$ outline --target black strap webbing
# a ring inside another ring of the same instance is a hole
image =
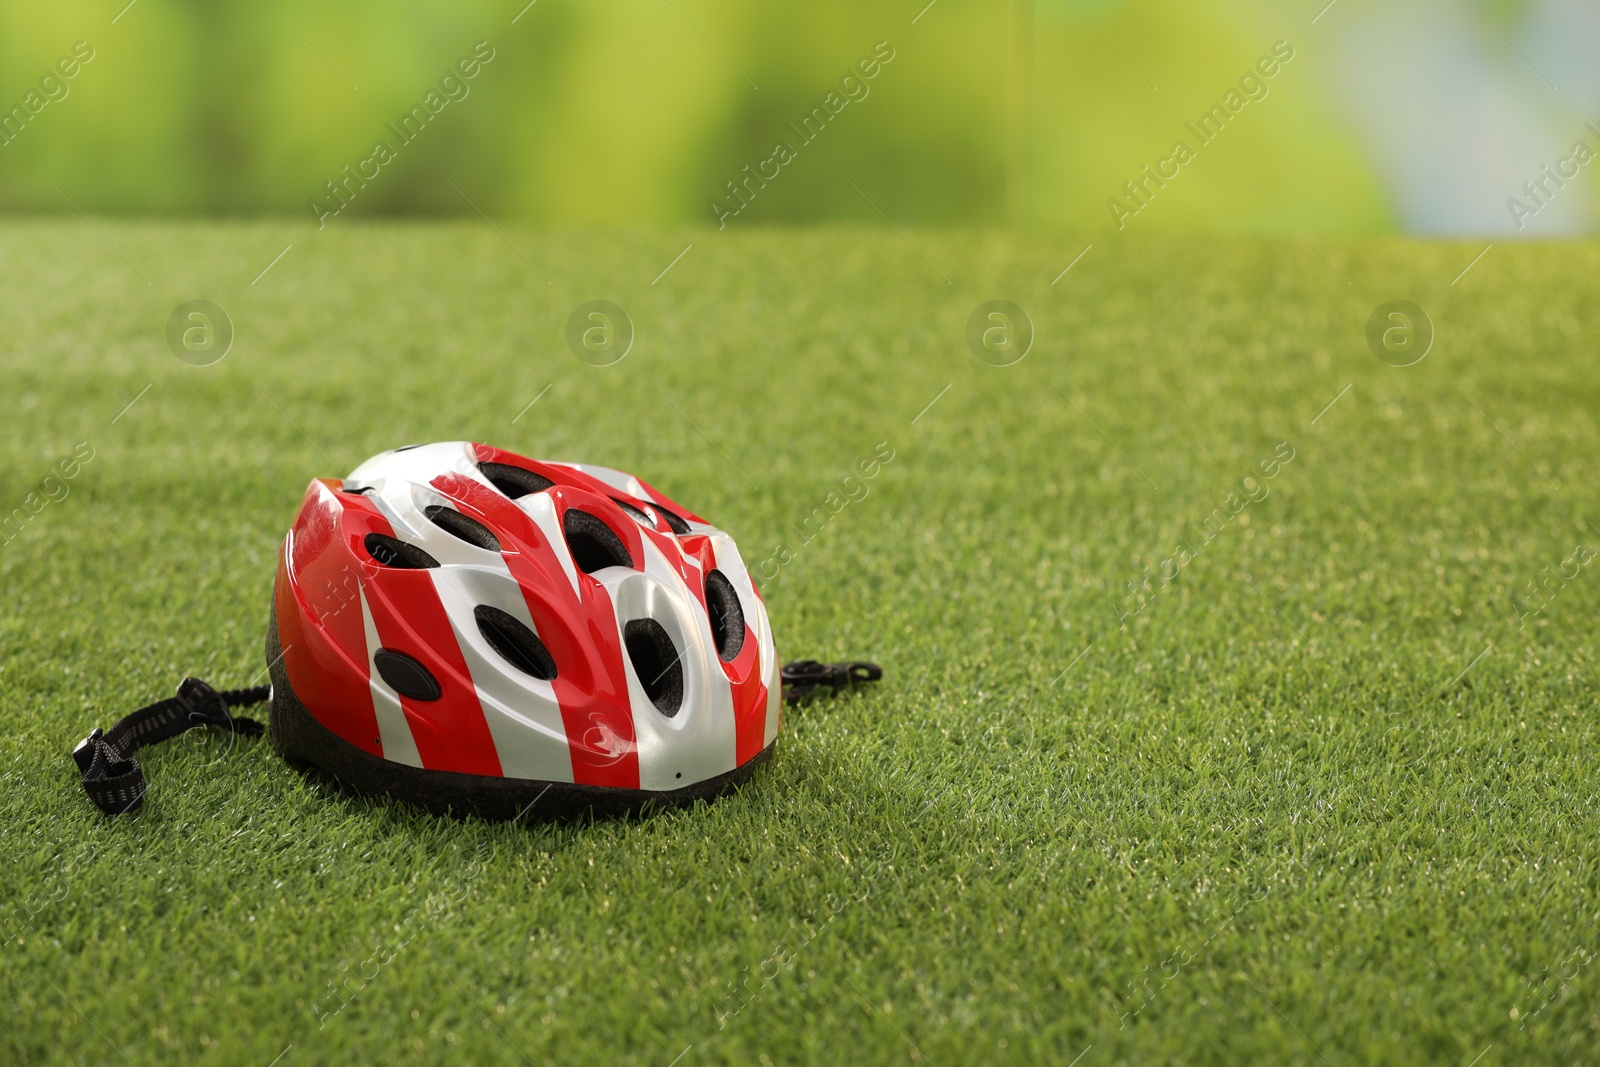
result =
[[[140,764],[132,755],[138,749],[170,739],[195,726],[210,726],[248,737],[260,736],[264,729],[260,721],[229,715],[229,708],[257,704],[269,698],[270,686],[264,686],[219,692],[197,678],[187,678],[180,684],[176,696],[137,710],[117,722],[108,732],[97,728],[75,747],[72,754],[91,801],[106,815],[116,815],[139,809],[147,787]]]
[[[876,681],[882,678],[882,668],[875,663],[860,661],[826,664],[812,659],[788,662],[782,669],[783,695],[785,700],[796,703],[812,693],[818,686],[827,685],[837,689],[857,682]]]

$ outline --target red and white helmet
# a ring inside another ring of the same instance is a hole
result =
[[[284,756],[317,765],[354,786],[444,810],[508,817],[537,802],[539,813],[629,810],[653,799],[674,803],[711,795],[750,773],[771,750],[780,725],[781,673],[766,610],[732,539],[631,475],[603,467],[539,461],[479,444],[451,442],[396,449],[370,458],[345,479],[314,479],[282,548],[267,648],[272,678],[270,733]]]

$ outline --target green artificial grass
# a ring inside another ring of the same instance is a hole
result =
[[[14,509],[83,441],[94,455],[0,552],[7,609],[0,621],[0,1047],[17,1062],[705,1064],[1060,1063],[1534,1064],[1590,1061],[1600,1044],[1596,683],[1596,419],[1597,246],[1497,245],[1454,284],[1481,245],[1321,238],[1272,240],[1104,237],[1056,283],[1080,239],[878,229],[568,232],[458,225],[144,224],[73,220],[5,224],[2,511]],[[745,789],[714,804],[628,821],[509,825],[441,819],[347,794],[288,767],[263,742],[186,737],[144,757],[153,784],[142,816],[106,821],[89,807],[67,756],[73,742],[196,674],[229,687],[257,680],[277,548],[306,484],[401,443],[461,438],[632,470],[734,533],[762,583],[783,657],[881,660],[882,684],[788,711],[776,756]],[[237,329],[231,353],[213,367],[186,366],[166,350],[168,314],[196,297],[224,305]],[[589,298],[625,306],[638,336],[622,363],[596,369],[566,350],[567,315]],[[1367,349],[1368,315],[1394,297],[1426,307],[1438,336],[1420,364],[1389,367]],[[995,297],[1027,308],[1038,336],[1021,363],[990,367],[967,350],[968,316]],[[882,444],[894,457],[859,485],[844,478]],[[1541,610],[1522,619],[1529,584],[1550,579]]]

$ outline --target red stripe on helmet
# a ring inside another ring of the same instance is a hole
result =
[[[362,494],[343,494],[347,548],[351,559],[361,563],[368,608],[382,647],[408,655],[426,667],[439,684],[441,696],[430,702],[397,695],[425,769],[494,776],[502,774],[495,746],[469,670],[429,570],[387,567],[372,562],[362,543],[368,532],[394,536],[394,530],[376,506]],[[355,608],[356,624],[361,625],[359,607]]]
[[[551,684],[559,705],[576,783],[632,789],[640,788],[639,764],[623,651],[613,603],[602,583],[579,570],[576,593],[561,561],[566,549],[551,545],[535,521],[511,500],[465,475],[453,473],[437,477],[429,484],[459,505],[462,511],[490,526],[501,543],[503,560],[520,587],[538,635],[557,665],[557,675]],[[577,498],[577,506],[600,517],[600,502],[580,488],[558,486],[549,490],[559,522],[569,496]],[[531,466],[521,457],[478,446],[480,460]],[[638,561],[642,558],[637,531],[628,547]]]
[[[736,733],[736,764],[742,765],[760,753],[764,748],[769,685],[760,668],[760,644],[754,631],[747,622],[741,649],[732,662],[718,661],[728,679],[732,695]]]
[[[320,479],[310,483],[295,523],[284,542],[275,592],[275,608],[284,666],[295,695],[315,719],[341,738],[374,755],[383,755],[369,683],[369,658],[360,603],[361,570],[346,547],[345,510],[333,484]]]
[[[759,669],[759,649],[755,634],[746,626],[746,641],[732,663],[719,661],[729,680],[733,703],[736,733],[736,764],[742,765],[760,753],[764,746],[767,709],[768,686]]]
[[[623,679],[623,651],[617,638],[614,611],[603,586],[580,572],[579,585],[604,601],[590,604],[586,610],[602,609],[614,626],[594,640],[605,656],[604,670],[576,692],[563,693],[558,672],[557,690],[574,762],[575,780],[584,781],[580,760],[598,758],[603,769],[611,767],[604,744],[621,745],[625,737],[635,775],[638,761],[632,750],[632,720],[610,719],[601,712],[597,692],[610,678]],[[736,765],[744,764],[762,751],[765,739],[769,682],[760,669],[759,642],[747,623],[744,645],[732,663],[716,660],[729,682],[735,722]],[[703,582],[717,564],[712,538],[705,534],[675,535],[665,530],[648,530],[631,520],[608,523],[622,538],[639,567],[643,569],[642,540],[652,538],[668,562],[678,572],[703,612],[708,612]],[[473,445],[478,461],[505,463],[536,471],[557,483],[550,491],[559,518],[569,504],[612,520],[611,499],[632,495],[566,465],[537,463],[519,455],[483,445]],[[434,481],[434,486],[476,508],[492,526],[512,531],[517,539],[527,538],[528,554],[536,558],[544,541],[533,521],[514,504],[468,477],[452,475]],[[555,557],[532,571],[518,571],[518,556],[506,554],[507,561],[522,586],[541,638],[546,636],[535,591],[571,590]],[[632,501],[667,508],[690,521],[705,524],[705,520],[640,479],[645,496]],[[625,690],[614,698],[625,710],[630,704]],[[573,618],[582,618],[586,609],[575,602]],[[569,703],[581,698],[586,706],[580,710]],[[563,658],[551,649],[559,665]]]
[[[733,704],[736,738],[736,765],[742,765],[761,751],[764,746],[768,685],[759,668],[759,642],[747,622],[744,641],[740,652],[731,663],[717,659],[718,664],[729,681]],[[703,611],[709,616],[704,584],[707,576],[718,567],[712,537],[702,534],[677,536],[651,531],[647,534],[655,539],[669,562],[680,574]],[[699,565],[698,570],[688,563],[690,557]]]

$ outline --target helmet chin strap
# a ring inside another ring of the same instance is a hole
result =
[[[269,698],[270,685],[218,692],[201,680],[190,677],[181,682],[176,696],[141,708],[118,721],[108,732],[97,728],[74,748],[72,755],[91,801],[105,814],[113,816],[140,809],[147,786],[140,764],[132,755],[137,749],[173,738],[196,726],[210,726],[249,737],[261,736],[264,726],[256,720],[229,715],[229,708],[257,704]]]
[[[788,663],[782,667],[783,696],[786,701],[796,704],[824,684],[837,689],[859,682],[870,682],[880,680],[883,674],[881,666],[871,662],[855,661],[828,664],[813,660],[801,660]]]

